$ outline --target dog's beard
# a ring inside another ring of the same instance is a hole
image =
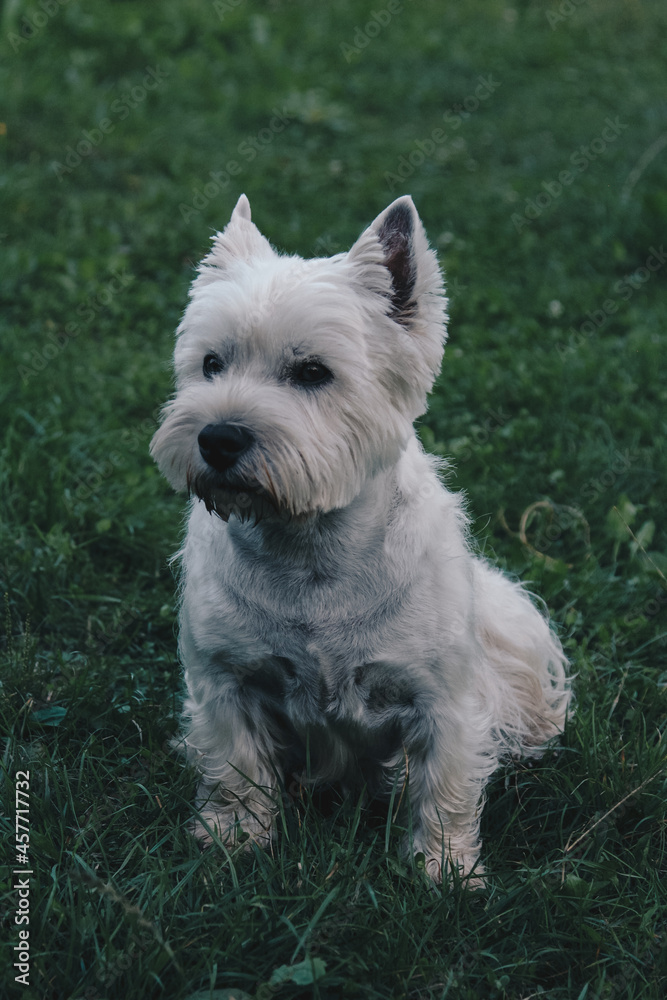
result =
[[[187,476],[188,494],[197,496],[205,505],[208,512],[216,515],[226,522],[233,515],[242,521],[258,521],[270,517],[286,520],[292,518],[292,512],[281,503],[271,486],[268,488],[251,478],[245,479],[235,476],[227,476],[210,468]]]

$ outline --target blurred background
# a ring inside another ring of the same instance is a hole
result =
[[[279,249],[312,257],[345,250],[377,212],[401,193],[411,193],[445,269],[451,301],[450,339],[443,374],[421,433],[426,446],[455,459],[455,485],[468,489],[476,517],[491,517],[504,505],[516,516],[540,497],[582,509],[596,540],[611,506],[623,494],[658,526],[655,450],[664,443],[664,386],[660,386],[665,268],[667,116],[663,6],[638,0],[574,3],[397,3],[366,9],[360,2],[315,5],[298,2],[72,3],[3,4],[2,253],[3,336],[10,424],[22,451],[7,485],[20,505],[11,512],[47,534],[56,526],[64,560],[72,530],[90,551],[139,543],[163,501],[176,542],[179,501],[168,496],[146,454],[157,407],[168,395],[172,337],[196,263],[244,190],[257,223]],[[561,557],[559,545],[582,543],[575,523],[551,541],[551,556]]]
[[[278,249],[311,257],[340,252],[395,197],[410,192],[446,273],[451,317],[445,364],[419,431],[425,448],[452,459],[449,484],[467,492],[477,544],[546,598],[580,675],[582,716],[604,695],[626,729],[664,722],[667,541],[665,530],[665,289],[667,281],[667,7],[659,0],[471,0],[464,4],[402,0],[316,4],[305,0],[7,1],[0,4],[0,294],[2,310],[0,581],[5,597],[7,727],[25,746],[104,726],[120,741],[133,718],[158,746],[173,730],[180,686],[174,639],[174,582],[166,561],[179,544],[184,503],[163,482],[147,454],[159,407],[171,390],[170,355],[194,266],[245,191],[259,227]]]

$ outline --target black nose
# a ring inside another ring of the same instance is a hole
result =
[[[205,462],[218,471],[223,472],[231,468],[242,454],[250,448],[254,441],[252,434],[242,426],[230,423],[208,424],[198,435],[198,442],[201,455]]]

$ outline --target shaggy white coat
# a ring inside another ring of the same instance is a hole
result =
[[[446,332],[446,305],[442,277],[410,197],[399,198],[380,215],[346,254],[311,261],[277,254],[251,221],[249,203],[242,195],[224,232],[218,233],[193,285],[174,351],[177,388],[152,443],[152,453],[173,487],[194,493],[182,558],[180,651],[187,687],[184,740],[189,758],[201,775],[196,832],[205,840],[213,829],[230,844],[244,831],[265,845],[271,836],[282,775],[308,770],[307,779],[366,785],[380,796],[408,784],[413,820],[413,851],[425,853],[428,872],[438,880],[450,864],[466,875],[479,866],[479,825],[485,783],[503,758],[538,754],[563,728],[570,697],[564,653],[557,638],[523,589],[471,552],[460,497],[448,491],[438,479],[438,462],[424,453],[412,428],[440,367]],[[255,441],[229,472],[215,472],[202,457],[197,436],[206,425],[229,424],[249,429]],[[333,377],[321,386],[303,387],[288,375],[305,358],[325,365]],[[207,378],[202,360],[214,353],[222,370]]]

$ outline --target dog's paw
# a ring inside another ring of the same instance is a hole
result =
[[[455,879],[461,882],[463,888],[473,891],[486,889],[483,866],[479,862],[476,855],[445,858],[443,872],[442,855],[437,857],[425,855],[424,869],[429,878],[436,884],[441,884],[444,880],[449,883]]]
[[[213,808],[208,804],[189,825],[189,831],[199,842],[202,847],[207,847],[214,843],[217,836],[227,847],[244,844],[248,849],[253,841],[266,850],[270,846],[272,831],[272,815],[265,811],[250,811],[240,806],[236,808],[226,807]]]

